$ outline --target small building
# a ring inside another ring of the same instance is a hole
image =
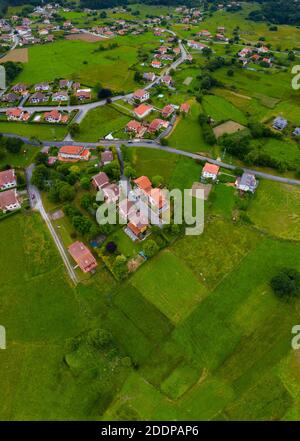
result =
[[[105,172],[101,172],[92,177],[92,185],[98,190],[99,190],[103,188],[108,185],[109,185],[109,179]]]
[[[8,211],[13,211],[21,208],[21,205],[16,189],[9,189],[0,193],[0,210],[5,213]]]
[[[72,81],[70,80],[63,79],[59,81],[59,88],[62,89],[69,89],[71,87],[72,83]]]
[[[161,83],[165,84],[167,86],[171,86],[171,85],[173,81],[172,82],[172,77],[169,75],[164,75],[163,77],[162,75],[161,82]]]
[[[64,91],[59,91],[53,94],[52,95],[52,101],[68,101],[69,97],[68,93]]]
[[[70,254],[80,268],[84,273],[87,273],[93,271],[97,266],[97,262],[96,260],[88,248],[81,242],[77,241],[68,247],[68,250]]]
[[[139,213],[140,214],[135,214],[131,216],[130,215],[129,222],[125,230],[125,231],[130,238],[134,241],[143,239],[147,230],[149,225],[147,217]]]
[[[29,102],[33,104],[40,103],[48,101],[48,99],[46,95],[44,93],[40,92],[37,92],[30,96],[29,101]]]
[[[161,114],[163,118],[167,118],[171,116],[175,111],[174,107],[171,105],[167,105],[162,109]]]
[[[19,108],[14,108],[12,109],[8,109],[6,112],[7,118],[8,120],[19,121],[28,121],[28,120],[30,117],[30,113]]]
[[[78,100],[82,101],[83,100],[90,100],[92,96],[91,93],[91,89],[79,89],[75,91],[75,96]]]
[[[17,180],[14,169],[9,169],[0,172],[0,190],[4,190],[16,187],[17,183]]]
[[[120,192],[119,190],[119,186],[117,184],[113,183],[102,188],[102,190],[104,194],[105,201],[108,203],[114,203],[118,201]]]
[[[150,97],[150,95],[148,91],[144,89],[139,89],[134,92],[133,97],[134,99],[142,103],[143,102],[147,101]]]
[[[220,167],[214,164],[213,164],[206,162],[205,166],[203,167],[201,176],[205,179],[210,179],[215,180],[217,179]]]
[[[48,91],[50,88],[50,86],[48,82],[43,82],[36,84],[34,87],[34,88],[36,92],[43,91]]]
[[[143,75],[143,79],[145,79],[147,81],[152,82],[154,81],[156,77],[155,73],[151,72],[147,72],[149,73],[144,73]]]
[[[161,61],[157,60],[152,60],[151,65],[153,68],[158,68],[158,69],[162,67],[162,65]]]
[[[113,158],[113,154],[111,150],[107,150],[101,153],[101,161],[102,165],[106,165],[113,161],[114,157]]]
[[[50,123],[58,123],[61,121],[62,117],[62,115],[58,110],[54,109],[52,111],[48,112],[47,111],[44,115],[45,122],[46,121]]]
[[[187,103],[182,103],[180,107],[180,111],[181,113],[185,113],[185,114],[189,113],[190,109],[190,104],[186,102]]]
[[[282,117],[278,116],[280,117],[275,118],[275,120],[273,122],[273,128],[280,131],[285,129],[288,125],[288,121]]]
[[[243,192],[249,192],[254,193],[257,187],[258,183],[257,183],[255,175],[251,173],[245,172],[242,176],[237,178],[235,185],[237,189]]]
[[[122,218],[126,220],[128,218],[136,211],[135,204],[134,202],[128,199],[123,199],[123,200],[119,202],[119,212],[122,217]]]
[[[69,162],[77,162],[81,160],[83,160],[88,161],[90,157],[90,151],[82,146],[64,146],[62,147],[61,147],[58,154],[58,158],[60,161]]]
[[[139,106],[134,109],[134,115],[140,119],[144,118],[150,114],[152,112],[153,108],[151,105],[144,104],[140,104]]]
[[[19,83],[15,85],[12,88],[12,90],[13,92],[23,94],[27,92],[27,85],[23,83]]]
[[[296,136],[300,136],[300,127],[296,127],[294,131],[293,130],[293,135]]]

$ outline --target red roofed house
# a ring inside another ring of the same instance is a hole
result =
[[[0,190],[4,190],[15,187],[17,184],[17,180],[15,174],[14,169],[8,169],[10,170],[5,170],[0,172]]]
[[[111,150],[105,150],[105,151],[101,153],[101,163],[102,165],[106,165],[112,162],[114,158]]]
[[[152,187],[152,183],[151,182],[147,176],[141,176],[133,181],[137,188],[147,194],[151,191]]]
[[[167,118],[172,115],[172,112],[173,114],[175,110],[173,106],[171,105],[167,105],[162,109],[161,113],[164,118]]]
[[[75,96],[80,100],[90,100],[91,98],[91,90],[89,89],[80,89],[75,91]]]
[[[143,89],[138,89],[140,90],[135,91],[133,95],[133,98],[138,101],[141,102],[147,101],[150,97],[150,95],[148,91]]]
[[[58,158],[60,161],[71,162],[76,162],[80,160],[84,160],[88,161],[90,156],[90,151],[81,146],[64,146],[62,147],[61,147],[58,154]]]
[[[169,86],[172,84],[172,77],[169,75],[165,75],[161,78],[161,82],[166,85]]]
[[[134,120],[131,121],[127,123],[126,130],[127,132],[131,132],[135,133],[138,137],[142,137],[145,132],[146,132],[147,128],[145,127],[140,123]]]
[[[95,188],[99,190],[108,185],[109,185],[109,179],[105,172],[101,172],[92,177],[92,184]]]
[[[21,208],[20,200],[19,200],[17,192],[15,189],[9,189],[11,190],[7,190],[0,193],[0,210],[4,212],[4,213],[8,211],[13,211],[17,209]]]
[[[62,117],[61,113],[57,110],[55,109],[53,110],[45,113],[44,116],[45,121],[52,123],[59,123],[61,121]]]
[[[163,192],[160,188],[152,188],[148,195],[149,197],[149,201],[152,206],[154,206],[160,210],[162,210],[166,205],[167,204],[165,196]]]
[[[149,126],[148,130],[150,131],[148,132],[154,133],[161,129],[162,128],[167,128],[169,124],[169,122],[167,121],[162,120],[162,119],[157,118],[153,120]]]
[[[12,109],[8,109],[6,112],[7,118],[8,120],[23,121],[27,121],[30,117],[30,113],[19,108],[14,108]]]
[[[159,60],[153,60],[151,64],[152,67],[155,68],[161,68],[162,64]]]
[[[68,250],[70,254],[80,268],[84,273],[87,273],[93,271],[97,266],[97,262],[96,260],[88,248],[81,242],[77,241],[68,247]]]
[[[114,203],[118,201],[119,197],[119,187],[117,184],[113,183],[102,188],[104,195],[105,201],[108,203]]]
[[[203,168],[202,171],[202,177],[205,178],[216,180],[219,172],[220,167],[214,164],[211,164],[207,162]]]
[[[161,210],[166,207],[167,203],[167,202],[161,189],[157,188],[153,188],[151,182],[147,176],[141,176],[133,181],[136,187],[135,188],[135,192],[137,196],[141,196],[142,195],[146,196],[147,200],[150,205],[154,206]]]
[[[134,109],[134,113],[137,117],[141,119],[146,117],[147,116],[152,112],[153,108],[151,105],[144,104],[140,104],[139,106]]]
[[[190,104],[188,103],[182,103],[180,107],[180,112],[184,113],[188,113],[190,109]]]

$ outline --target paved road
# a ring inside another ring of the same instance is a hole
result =
[[[31,208],[35,210],[39,211],[46,224],[53,239],[62,258],[68,273],[71,279],[75,285],[79,282],[76,274],[71,264],[70,263],[67,255],[63,245],[51,222],[47,213],[43,205],[39,190],[34,186],[30,183],[32,174],[34,167],[32,163],[26,170],[27,186],[30,199]],[[32,195],[34,197],[32,200]]]
[[[141,140],[140,142],[119,140],[107,141],[109,140],[102,140],[96,143],[86,142],[85,143],[72,141],[72,145],[76,145],[80,146],[83,144],[88,148],[93,149],[100,145],[108,147],[112,145],[118,147],[122,146],[129,147],[133,147],[155,149],[166,151],[175,154],[209,162],[210,163],[218,165],[223,168],[231,170],[234,170],[239,167],[216,160],[199,154],[177,149],[171,147],[163,146],[156,141],[150,141]],[[300,180],[283,177],[262,172],[256,170],[243,167],[243,170],[253,174],[261,178],[277,182],[294,185],[300,185]],[[52,146],[61,147],[65,145],[69,145],[69,142],[65,141],[43,141],[40,143],[34,145],[40,146]],[[13,134],[3,133],[4,136],[12,137],[16,137],[20,139],[25,143],[32,145],[35,143],[28,138]]]

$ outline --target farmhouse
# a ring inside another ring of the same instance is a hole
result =
[[[256,180],[256,178],[254,174],[244,172],[242,176],[237,178],[235,185],[237,189],[243,192],[249,192],[254,193],[258,184]]]
[[[211,33],[207,30],[201,30],[201,31],[197,33],[197,35],[206,39],[208,39],[212,38],[212,37]]]
[[[75,96],[80,100],[90,100],[91,98],[91,89],[79,89],[75,91]]]
[[[154,68],[161,68],[162,66],[162,65],[161,61],[157,60],[153,60],[151,63],[151,66]]]
[[[133,181],[135,185],[135,193],[137,197],[144,196],[150,205],[155,207],[159,209],[159,212],[167,207],[167,202],[165,198],[162,190],[158,188],[153,188],[151,182],[147,176],[141,176]]]
[[[211,164],[207,162],[203,168],[202,171],[202,178],[206,179],[210,179],[215,180],[217,179],[220,167],[214,164]]]
[[[4,190],[15,187],[17,184],[17,180],[16,178],[14,169],[9,169],[0,172],[0,190]]]
[[[208,47],[208,46],[202,43],[198,42],[194,40],[189,40],[187,43],[188,46],[194,49],[200,50],[202,51],[203,49]]]
[[[108,185],[109,185],[109,179],[105,172],[101,172],[92,177],[92,185],[98,190],[99,190],[103,188]]]
[[[139,106],[134,109],[134,114],[140,119],[144,118],[150,114],[152,112],[153,108],[151,105],[141,104]]]
[[[88,161],[90,156],[90,151],[81,146],[65,146],[61,147],[58,154],[58,158],[60,161],[69,162],[76,162],[82,160]]]
[[[175,110],[173,106],[169,104],[170,105],[166,105],[162,110],[161,113],[164,118],[166,118],[170,117]]]
[[[81,242],[77,241],[68,247],[68,250],[70,254],[80,268],[84,273],[87,273],[93,271],[97,267],[97,263],[96,260],[88,248]]]
[[[113,183],[102,188],[104,195],[105,201],[108,203],[114,203],[118,201],[119,197],[119,187],[117,184]]]
[[[144,73],[143,75],[143,79],[145,79],[147,81],[153,82],[155,80],[156,76],[153,72],[148,72],[150,73]]]
[[[0,193],[0,210],[5,213],[8,211],[13,211],[18,209],[21,208],[20,200],[19,200],[17,192],[15,189],[10,189]]]
[[[285,129],[288,125],[288,121],[282,117],[278,116],[280,117],[275,118],[275,120],[273,122],[273,128],[280,131]]]
[[[48,82],[44,82],[36,84],[34,88],[36,92],[41,91],[48,91],[50,88],[50,86]]]
[[[150,95],[148,91],[144,89],[140,89],[136,91],[135,91],[133,95],[133,98],[138,101],[142,103],[142,102],[147,101],[150,97]]]
[[[161,79],[161,83],[165,84],[166,86],[170,86],[172,83],[172,77],[169,75],[164,75]]]
[[[27,92],[27,86],[23,83],[19,83],[17,84],[12,87],[12,91],[17,93],[21,93],[22,94]]]
[[[187,113],[185,114],[189,113],[190,109],[190,104],[188,103],[182,103],[180,107],[180,112],[183,113]]]
[[[63,89],[67,89],[71,87],[72,83],[72,81],[70,80],[63,79],[59,81],[59,88]]]
[[[149,225],[147,217],[139,213],[140,214],[135,214],[130,216],[129,219],[130,221],[127,226],[125,230],[125,231],[130,238],[134,241],[143,239],[145,237],[145,233]]]
[[[28,120],[30,117],[30,113],[19,108],[14,108],[12,109],[8,109],[6,112],[7,118],[8,120],[21,121],[28,121]]]
[[[148,128],[148,129],[150,133],[154,133],[160,130],[162,127],[167,128],[169,124],[169,122],[167,121],[161,120],[163,119],[155,118],[150,124]]]
[[[108,150],[107,150],[101,153],[101,161],[102,165],[106,165],[113,161],[113,155],[112,151]]]

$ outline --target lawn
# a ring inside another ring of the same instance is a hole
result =
[[[132,285],[136,288],[144,295],[147,300],[151,302],[175,324],[187,317],[191,311],[203,298],[206,294],[206,289],[202,285],[193,275],[189,268],[174,255],[168,251],[164,251],[152,259],[148,264],[141,267],[134,275],[131,280]]]
[[[80,125],[80,132],[74,138],[79,141],[96,142],[110,133],[114,134],[116,132],[124,129],[124,128],[129,121],[130,117],[121,112],[117,109],[111,105],[105,105],[89,111],[83,120]]]
[[[23,136],[30,138],[36,138],[42,140],[63,140],[67,133],[67,127],[60,126],[56,126],[44,124],[31,123],[11,122],[4,122],[0,121],[0,133],[7,134],[5,133],[10,133]]]
[[[4,158],[0,160],[0,167],[8,164],[12,166],[17,168],[20,167],[25,167],[29,165],[33,162],[33,159],[39,150],[39,148],[33,146],[25,145],[21,152],[17,154],[9,153],[7,152]]]
[[[212,117],[216,123],[220,123],[222,121],[232,120],[239,123],[243,125],[247,125],[247,119],[243,113],[237,108],[229,102],[222,98],[217,96],[212,95],[208,95],[204,97],[202,105],[206,114]]]

